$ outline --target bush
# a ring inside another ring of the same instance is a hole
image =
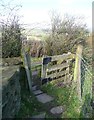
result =
[[[7,25],[3,25],[2,28],[2,56],[3,58],[12,57],[16,57],[20,56],[21,46],[21,31],[20,27],[18,23],[13,23],[9,26]]]

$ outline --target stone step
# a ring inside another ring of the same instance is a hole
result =
[[[32,120],[36,118],[38,118],[38,120],[40,120],[42,118],[42,120],[43,120],[43,118],[45,118],[45,115],[46,113],[41,113],[42,114],[36,115],[32,117]],[[40,118],[40,119],[39,119]]]
[[[53,99],[54,98],[50,96],[45,93],[41,94],[36,96],[36,97],[39,102],[44,103],[51,102]]]
[[[34,91],[37,90],[37,86],[35,85],[33,86],[32,87],[33,92]]]
[[[43,93],[44,92],[40,90],[36,90],[32,92],[36,95],[39,95]]]
[[[63,106],[57,106],[55,107],[54,107],[49,111],[53,114],[60,114],[64,112],[64,110]]]

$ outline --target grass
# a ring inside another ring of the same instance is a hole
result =
[[[39,102],[38,102],[34,95],[27,90],[26,89],[22,89],[21,92],[21,107],[19,112],[16,117],[17,118],[29,118],[33,116],[34,115],[40,114],[43,110],[44,112],[43,105]]]
[[[26,74],[24,69],[22,66],[20,74],[21,75],[20,79],[21,91],[21,105],[19,113],[16,115],[16,118],[25,118],[23,117],[27,118],[32,117],[34,115],[41,113],[43,111],[44,111],[42,103],[38,102],[36,98],[33,93],[30,93],[27,87],[27,81],[26,83],[27,79]]]
[[[58,81],[53,81],[42,86],[42,90],[45,92],[46,92],[55,98],[54,104],[56,104],[64,106],[65,111],[64,112],[60,117],[61,118],[92,118],[92,110],[91,106],[92,94],[92,75],[89,74],[88,71],[85,71],[84,79],[82,79],[83,83],[82,90],[83,88],[82,93],[82,99],[83,100],[79,101],[78,96],[76,92],[76,85],[75,85],[73,90],[73,86],[71,85],[67,87],[68,86],[61,86],[61,87],[56,84],[60,81],[56,82]]]
[[[18,118],[30,118],[35,115],[41,114],[42,113],[46,113],[46,117],[47,116],[51,117],[52,116],[48,114],[50,113],[48,113],[50,104],[49,103],[45,105],[41,103],[38,101],[37,100],[33,93],[30,93],[28,89],[26,87],[26,80],[27,82],[26,74],[23,68],[20,69],[22,69],[20,74],[21,74],[20,82],[21,86],[21,105],[20,109],[18,113],[15,117]]]
[[[64,118],[69,117],[71,117],[75,115],[76,118],[78,114],[78,111],[75,111],[74,113],[73,109],[73,105],[76,106],[75,105],[77,106],[77,104],[75,101],[74,103],[75,99],[72,106],[70,103],[71,101],[70,102],[71,88],[69,87],[60,87],[56,86],[56,82],[54,82],[54,81],[42,86],[41,90],[42,89],[45,92],[54,97],[54,101],[51,102],[46,104],[45,105],[37,101],[37,100],[33,94],[34,93],[28,93],[30,92],[26,89],[24,84],[23,83],[24,78],[25,80],[25,76],[21,76],[23,77],[21,81],[22,82],[21,89],[21,107],[19,112],[16,117],[17,118],[29,118],[34,115],[40,114],[40,113],[45,111],[46,115],[46,118],[53,118],[51,119],[57,118],[57,116],[50,114],[49,112],[52,107],[60,105],[64,106],[64,112],[65,110],[64,114],[63,114],[59,116],[58,117],[60,118],[64,117],[62,118],[66,117]],[[73,112],[71,113],[72,110]]]
[[[65,87],[67,86],[60,87],[56,86],[56,83],[55,82],[51,82],[47,84],[42,86],[42,90],[43,90],[49,94],[50,95],[54,97],[55,98],[54,103],[54,104],[59,105],[65,106],[64,107],[64,113],[59,117],[62,118],[79,118],[80,113],[79,108],[80,103],[79,102],[76,94],[75,93],[75,92],[71,94],[71,87]]]

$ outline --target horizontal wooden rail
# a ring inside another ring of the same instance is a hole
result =
[[[70,61],[76,57],[75,54],[69,53],[66,54],[53,56],[44,56],[42,60],[42,72],[41,76],[42,84],[44,84],[48,82],[48,81],[57,80],[61,80],[65,82],[70,82],[71,80],[70,81],[70,76],[69,71],[70,73],[69,69],[70,65]],[[56,61],[56,62],[54,65],[53,62]]]
[[[51,61],[51,62],[56,61],[61,59],[64,60],[71,59],[75,58],[75,54],[69,53],[67,54],[60,55],[52,56],[48,56],[52,58]]]
[[[70,75],[70,79],[69,80],[67,75],[66,75],[64,76],[63,76],[59,78],[53,79],[55,80],[60,82],[60,81],[64,83],[70,83],[71,81],[72,75]]]
[[[57,78],[66,74],[68,74],[68,70],[64,70],[64,71],[57,72],[47,75],[48,79],[49,77],[52,78]]]
[[[65,64],[54,65],[48,68],[47,71],[48,72],[54,71],[68,67],[70,65],[67,63],[63,63]]]
[[[40,61],[38,62],[34,62],[32,63],[32,67],[39,66],[43,65],[42,64],[42,60],[40,63]]]

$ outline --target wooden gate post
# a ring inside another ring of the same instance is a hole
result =
[[[42,68],[41,77],[42,79],[46,78],[47,74],[46,69],[47,71],[47,64],[44,64],[44,58],[47,56],[43,56],[42,61]]]
[[[77,48],[76,55],[75,65],[74,72],[74,82],[78,84],[76,84],[77,86],[77,91],[79,99],[80,101],[81,99],[81,63],[82,51],[83,47],[80,43]]]
[[[25,53],[24,49],[22,49],[23,60],[26,72],[28,81],[29,89],[31,93],[32,90],[32,79],[31,68],[30,57],[28,53]]]

